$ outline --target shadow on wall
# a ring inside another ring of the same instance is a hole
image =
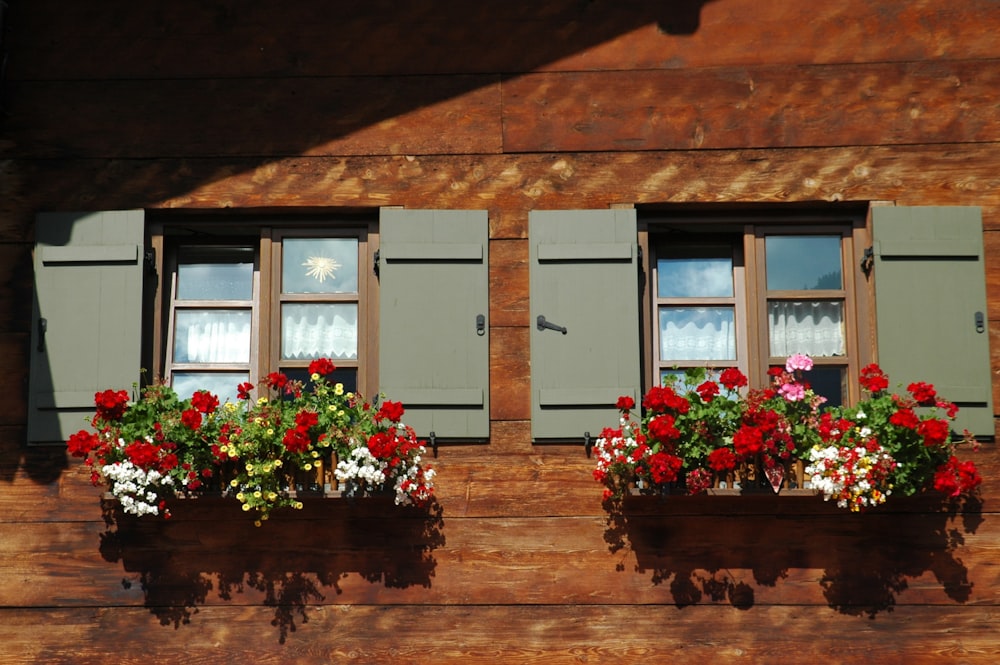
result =
[[[755,587],[774,587],[787,579],[789,604],[797,604],[803,578],[793,579],[796,569],[824,570],[819,583],[828,606],[842,613],[872,618],[895,607],[897,596],[908,589],[909,581],[931,572],[949,599],[961,604],[969,600],[973,585],[966,568],[954,551],[964,543],[964,534],[974,533],[982,521],[982,501],[973,498],[963,503],[946,502],[934,497],[896,498],[892,513],[882,507],[864,514],[851,513],[813,497],[676,497],[663,501],[653,496],[627,501],[622,512],[610,512],[605,538],[612,553],[631,548],[637,559],[637,573],[651,572],[652,584],[668,584],[677,608],[705,602],[726,602],[743,611],[755,605]]]
[[[252,517],[241,513],[233,499],[209,498],[178,501],[170,520],[123,516],[111,502],[105,506],[109,528],[101,537],[101,555],[109,562],[121,562],[126,572],[137,573],[148,609],[163,625],[177,628],[190,622],[201,605],[234,602],[237,596],[245,596],[245,602],[274,608],[273,625],[282,644],[298,625],[309,621],[307,606],[329,601],[328,594],[342,594],[341,582],[353,573],[372,584],[381,584],[388,588],[429,587],[437,564],[432,552],[444,544],[442,509],[436,503],[424,511],[412,507],[391,509],[392,497],[339,501],[305,500],[303,511],[295,511],[294,521],[280,516],[256,528]]]

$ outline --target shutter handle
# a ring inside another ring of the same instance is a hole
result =
[[[560,332],[564,335],[568,333],[566,328],[547,321],[544,315],[539,315],[536,321],[537,329],[540,331],[548,329]]]
[[[485,333],[485,314],[480,314],[476,316],[476,334],[479,336],[483,336]]]
[[[45,348],[45,335],[47,331],[47,319],[40,317],[37,324],[38,336],[38,341],[37,352],[44,352]]]
[[[977,333],[981,334],[985,332],[985,321],[983,312],[977,311],[975,314],[975,329]]]

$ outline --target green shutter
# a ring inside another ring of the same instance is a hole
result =
[[[620,395],[629,395],[638,401],[640,386],[638,256],[635,210],[626,209],[574,211],[533,211],[529,219],[529,265],[531,308],[530,328],[532,411],[532,434],[534,439],[581,439],[586,432],[596,437],[605,426],[614,426],[619,419],[615,404]],[[545,323],[565,329],[566,333],[541,325],[543,316]]]
[[[86,419],[93,414],[95,393],[105,389],[132,389],[140,374],[141,343],[144,218],[142,210],[76,214],[42,214],[37,217],[34,263],[35,293],[30,354],[28,443],[64,442],[71,434],[86,426]]]
[[[489,436],[488,220],[486,211],[437,210],[414,210],[383,208],[380,218],[379,279],[380,283],[379,358],[380,391],[389,399],[402,402],[406,412],[404,419],[422,438],[432,433],[443,438],[484,439]]]
[[[905,385],[915,381],[924,381],[934,384],[939,394],[955,402],[961,409],[955,426],[960,430],[966,428],[978,436],[994,436],[991,377],[983,253],[983,235],[980,209],[973,207],[877,207],[872,209],[875,263],[874,271],[879,363],[894,383]]]

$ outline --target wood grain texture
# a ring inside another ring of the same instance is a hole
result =
[[[527,74],[503,85],[504,150],[511,152],[548,152],[795,147],[990,142],[1000,138],[997,90],[1000,85],[1000,61],[973,61],[958,62],[888,63],[862,65],[772,66],[737,68]]]
[[[131,78],[244,77],[250,74],[267,77],[361,76],[643,69],[666,69],[767,64],[811,64],[994,58],[1000,55],[995,35],[1000,28],[1000,11],[991,0],[914,0],[904,3],[855,0],[807,5],[751,0],[687,0],[671,2],[549,0],[542,9],[536,3],[505,0],[415,2],[404,5],[386,0],[334,0],[321,3],[303,1],[276,13],[263,3],[179,0],[150,12],[125,0],[106,0],[100,14],[55,0],[37,0],[29,4],[11,6],[9,47],[21,57],[11,59],[8,76],[14,80]]]
[[[273,632],[258,630],[273,620],[273,608],[204,608],[187,625],[161,626],[142,609],[43,609],[1,613],[0,630],[7,662],[13,665],[43,662],[58,665],[101,665],[110,661],[126,665],[184,661],[192,663],[280,663],[351,662],[403,664],[495,662],[556,665],[635,662],[705,663],[723,661],[737,663],[783,662],[808,664],[819,662],[936,665],[943,663],[992,665],[1000,656],[991,609],[970,607],[943,614],[935,607],[903,607],[876,621],[834,613],[825,608],[775,607],[745,613],[724,607],[673,608],[660,606],[556,607],[444,607],[429,605],[421,608],[357,606],[327,607],[309,604],[279,621]],[[818,640],[816,636],[825,632],[842,636],[836,641]],[[44,626],[59,625],[61,629],[38,639]]]

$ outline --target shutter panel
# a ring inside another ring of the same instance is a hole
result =
[[[489,437],[488,221],[486,211],[436,210],[413,210],[386,208],[381,211],[379,261],[380,301],[379,326],[379,359],[380,391],[389,399],[402,402],[407,412],[403,419],[423,438],[431,433],[444,438],[483,439]]]
[[[35,277],[35,297],[30,355],[28,443],[64,442],[73,433],[85,427],[94,409],[94,393],[106,389],[131,390],[140,377],[141,349],[144,214],[142,210],[75,214],[42,214],[37,217],[34,263]]]
[[[875,261],[874,273],[879,362],[894,384],[924,381],[934,384],[940,395],[961,407],[955,425],[960,431],[965,427],[978,436],[994,436],[994,429],[981,215],[979,207],[874,207],[872,211]]]
[[[575,211],[533,211],[529,217],[529,266],[531,306],[530,330],[532,405],[532,438],[582,438],[587,431],[596,437],[605,426],[613,426],[618,422],[617,397],[628,394],[639,402],[640,379],[638,253],[635,210],[627,209]],[[565,328],[565,332],[545,327],[545,323]]]

